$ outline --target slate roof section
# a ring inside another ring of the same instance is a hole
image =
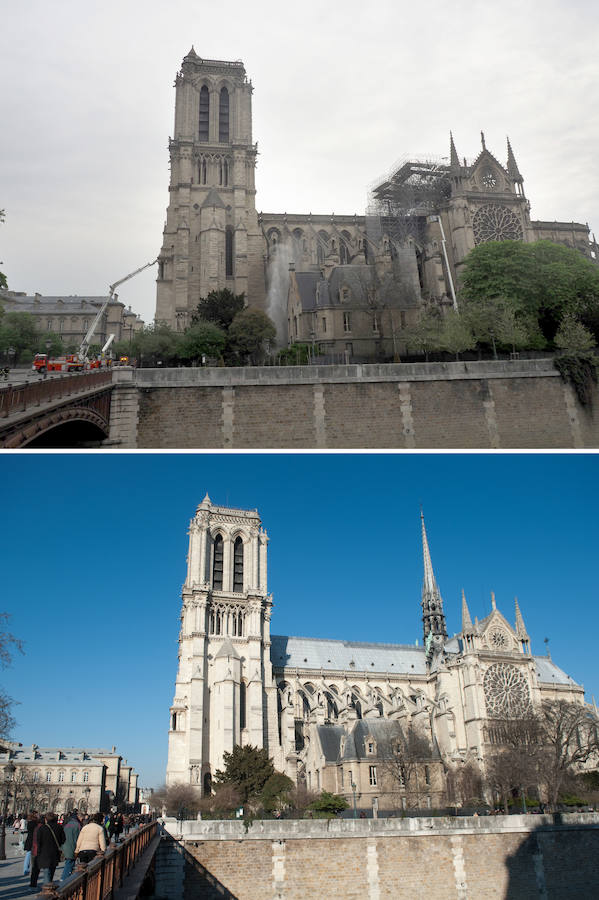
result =
[[[579,686],[575,681],[555,664],[549,657],[543,656],[533,656],[535,663],[537,676],[540,682],[546,684],[556,684],[574,686]]]
[[[7,312],[28,312],[60,315],[79,314],[87,312],[93,315],[97,314],[99,307],[105,302],[106,297],[96,296],[92,297],[72,296],[67,297],[49,296],[36,297],[32,296],[0,297],[0,302],[5,303]],[[124,305],[121,301],[113,300],[109,305]]]
[[[419,646],[360,642],[272,635],[271,640],[271,661],[275,669],[279,670],[289,668],[344,671],[401,673],[411,675],[426,675],[426,661],[424,648]]]

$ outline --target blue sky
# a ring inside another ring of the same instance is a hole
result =
[[[0,489],[3,517],[2,601],[0,609],[12,614],[11,631],[25,642],[24,650],[0,676],[2,687],[17,701],[14,740],[48,746],[115,746],[140,773],[140,784],[153,787],[165,780],[168,716],[176,670],[181,585],[185,577],[188,523],[207,491],[214,503],[258,510],[269,536],[269,588],[274,594],[272,633],[402,643],[421,641],[420,598],[422,573],[419,507],[423,505],[434,569],[444,601],[449,633],[460,630],[461,589],[465,590],[472,617],[490,612],[490,591],[496,592],[498,608],[513,622],[514,596],[518,596],[535,654],[544,654],[546,636],[553,660],[599,699],[599,666],[596,649],[599,618],[595,566],[599,489],[596,454],[88,454],[5,454],[0,461]]]

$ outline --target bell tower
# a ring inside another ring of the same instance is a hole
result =
[[[214,506],[207,494],[190,523],[186,581],[183,586],[178,670],[170,719],[166,784],[182,783],[201,784],[203,793],[209,793],[213,775],[223,764],[223,752],[231,752],[234,746],[249,744],[275,751],[277,738],[277,706],[270,659],[270,621],[272,601],[267,592],[267,536],[257,512]]]
[[[244,292],[247,304],[261,306],[265,295],[262,240],[255,207],[255,170],[257,147],[252,141],[251,83],[247,78],[243,63],[201,59],[192,48],[184,59],[175,82],[176,91],[174,137],[169,141],[170,164],[169,202],[158,269],[156,318],[179,330],[186,328],[199,301],[211,291],[226,288],[237,294]]]

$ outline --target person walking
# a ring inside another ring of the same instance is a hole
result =
[[[103,825],[103,815],[97,812],[92,818],[90,822],[82,828],[79,834],[75,848],[75,855],[79,862],[88,863],[96,856],[98,852],[104,852],[106,849],[106,834]]]
[[[43,884],[52,883],[56,869],[60,860],[61,845],[65,843],[65,834],[62,826],[58,824],[56,813],[50,812],[45,815],[45,824],[41,825],[37,832],[37,852],[36,857]]]
[[[39,823],[37,811],[34,811],[28,814],[26,832],[23,848],[25,852],[23,876],[29,875],[31,870],[33,839],[34,832]]]
[[[74,810],[66,820],[63,826],[65,837],[65,842],[61,847],[65,862],[61,880],[61,883],[65,882],[72,874],[74,868],[76,855],[75,850],[78,838],[81,831],[81,825],[77,810]]]

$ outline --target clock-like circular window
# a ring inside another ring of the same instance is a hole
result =
[[[488,643],[492,649],[508,649],[509,643],[508,636],[502,628],[495,628],[488,634]]]
[[[520,718],[526,714],[530,705],[530,696],[527,680],[521,671],[514,666],[505,664],[496,664],[489,667],[483,678],[483,685],[488,716],[495,718]]]
[[[473,217],[473,228],[476,245],[490,241],[522,240],[523,235],[521,222],[511,209],[505,206],[488,204],[479,208]]]
[[[486,169],[482,174],[482,183],[485,188],[489,190],[494,190],[497,186],[498,182],[496,174],[490,169]]]

